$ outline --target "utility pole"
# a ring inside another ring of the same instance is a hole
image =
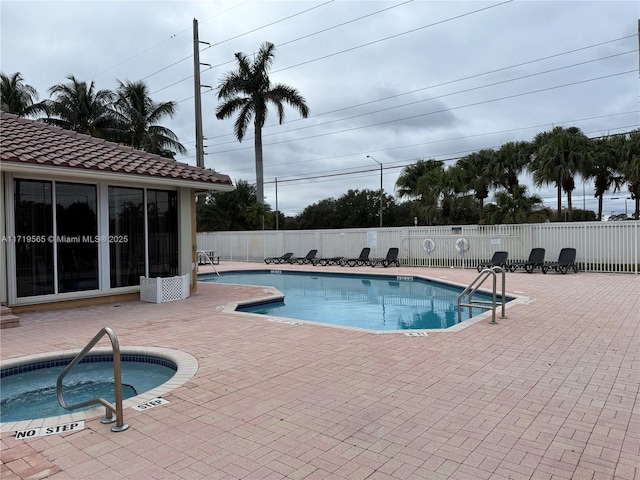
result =
[[[194,86],[195,108],[195,122],[196,144],[196,163],[198,167],[204,168],[204,152],[203,137],[202,118],[201,95],[200,72],[199,47],[198,28],[198,21],[194,17],[193,22],[193,31],[194,67]]]
[[[279,228],[279,221],[278,202],[278,191],[277,187],[278,187],[277,181],[277,177],[275,177],[275,212],[276,216],[275,221],[275,226],[276,232]]]

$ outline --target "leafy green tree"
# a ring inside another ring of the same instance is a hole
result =
[[[295,88],[279,83],[272,86],[269,75],[275,54],[275,45],[269,42],[264,42],[261,46],[253,61],[245,54],[241,52],[235,54],[237,62],[237,69],[225,75],[218,89],[218,99],[223,101],[216,110],[216,117],[221,120],[238,113],[234,126],[234,132],[240,143],[253,120],[254,134],[257,194],[258,203],[264,203],[264,186],[262,132],[268,113],[269,104],[275,105],[280,125],[284,120],[284,103],[297,110],[303,118],[307,118],[309,114],[309,109],[303,96]]]
[[[336,207],[338,218],[338,223],[334,228],[343,228],[374,227],[379,226],[380,196],[380,191],[375,191],[367,189],[361,190],[357,190],[350,189],[347,193],[339,197],[336,201]],[[393,210],[394,201],[393,197],[387,195],[383,195],[383,218],[388,226],[392,221],[391,215]],[[390,218],[386,218],[388,214]]]
[[[572,210],[571,192],[575,189],[575,174],[583,170],[583,162],[588,154],[589,140],[577,127],[566,128],[558,126],[547,132],[541,132],[534,138],[532,160],[528,167],[533,173],[533,178],[535,186],[541,186],[545,184],[555,183],[557,190],[557,211],[559,216],[562,209],[562,190],[567,194],[569,220],[571,220]]]
[[[339,228],[340,226],[335,199],[330,197],[322,200],[306,207],[300,214],[295,217],[295,222],[291,222],[291,227],[297,229],[311,229],[334,228]]]
[[[114,93],[109,90],[95,90],[94,81],[89,84],[78,80],[73,76],[68,76],[69,83],[52,86],[50,92],[54,99],[44,102],[48,117],[43,119],[46,123],[70,130],[96,137],[109,139],[113,137],[113,120],[111,106],[114,99]]]
[[[166,102],[156,102],[150,98],[147,84],[142,81],[127,81],[119,83],[112,112],[116,125],[116,139],[120,142],[137,149],[169,158],[175,158],[176,153],[186,154],[186,148],[181,144],[173,131],[158,124],[166,117],[172,118],[177,111],[177,105],[174,101]]]
[[[9,113],[24,117],[35,116],[44,112],[44,104],[37,102],[39,98],[37,90],[33,87],[25,83],[21,73],[17,72],[8,76],[4,73],[0,73],[0,110]]]

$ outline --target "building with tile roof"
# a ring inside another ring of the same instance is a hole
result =
[[[195,289],[196,240],[195,223],[195,195],[204,192],[224,192],[233,190],[232,180],[226,175],[120,145],[3,112],[0,116],[0,241],[0,304],[16,307],[63,301],[99,301],[119,295],[137,295],[140,289],[140,277],[168,277],[190,275],[190,289]]]

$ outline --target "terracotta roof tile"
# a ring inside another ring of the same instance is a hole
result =
[[[232,185],[231,179],[227,175],[179,162],[96,138],[2,112],[0,116],[0,162],[5,163],[52,165],[75,169],[89,169],[131,175],[135,175],[193,181],[203,184],[203,188],[211,188],[212,184],[225,185]]]

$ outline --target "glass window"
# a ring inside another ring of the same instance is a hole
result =
[[[149,277],[166,277],[178,275],[178,242],[177,211],[177,195],[176,191],[152,190],[147,190],[147,201],[149,261]]]
[[[14,179],[15,197],[16,271],[17,297],[51,294],[54,293],[53,244],[52,182]]]
[[[56,182],[56,237],[57,251],[58,293],[64,292],[99,289],[98,276],[98,256],[97,199],[96,186],[71,183]]]
[[[119,187],[109,187],[109,236],[119,240],[109,243],[110,259],[110,282],[112,288],[126,286],[139,285],[140,281],[139,277],[145,275],[145,264],[144,193],[143,189]]]

